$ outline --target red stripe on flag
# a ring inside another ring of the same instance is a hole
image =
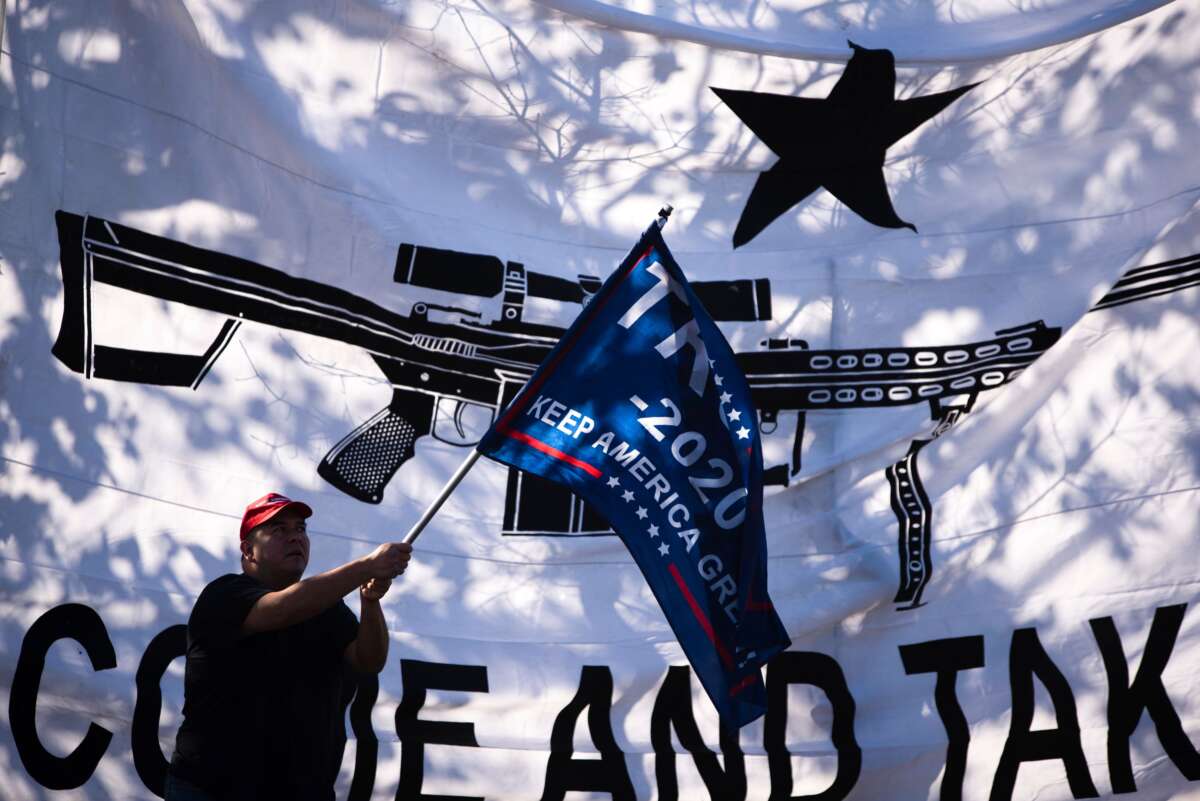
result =
[[[646,258],[654,248],[652,244],[617,280],[605,296],[594,299],[585,310],[589,315],[555,357],[535,383],[526,386],[521,395],[497,423],[497,428],[504,432],[511,420],[527,406],[530,400],[546,381],[563,358],[574,346],[583,332],[592,322],[620,285]]]
[[[729,696],[734,697],[748,687],[756,683],[761,677],[757,672],[749,674],[745,677],[736,685],[730,690]]]
[[[753,584],[750,584],[747,591],[747,598],[745,606],[747,611],[760,611],[765,612],[773,609],[773,605],[769,600],[765,601],[755,601],[753,595]]]
[[[674,563],[670,563],[668,567],[670,572],[689,605],[695,617],[717,650],[720,657],[727,669],[732,669],[733,665],[732,659],[726,648],[717,638],[713,627],[687,586]]]
[[[594,478],[602,477],[602,472],[594,466],[586,462],[571,456],[523,432],[517,431],[504,427],[500,429],[504,434],[552,457],[582,469]]]

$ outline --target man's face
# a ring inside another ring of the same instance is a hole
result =
[[[307,566],[309,555],[309,542],[305,520],[299,512],[294,510],[285,510],[251,531],[247,536],[243,551],[253,568],[253,573],[268,586],[286,586],[299,580]]]

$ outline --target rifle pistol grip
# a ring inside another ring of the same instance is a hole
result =
[[[414,455],[416,439],[430,432],[435,401],[432,396],[397,391],[391,404],[357,427],[331,449],[318,466],[319,475],[340,490],[361,501],[374,504],[381,503],[384,489],[399,468]]]

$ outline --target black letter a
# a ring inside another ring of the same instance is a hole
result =
[[[611,671],[605,666],[583,666],[579,688],[574,697],[558,715],[552,729],[551,752],[547,766],[544,790],[541,801],[562,801],[570,790],[611,793],[613,801],[635,801],[635,795],[623,754],[616,744],[610,720],[613,686]],[[588,727],[591,738],[600,754],[600,759],[574,759],[573,754],[574,729],[584,706],[588,707]]]

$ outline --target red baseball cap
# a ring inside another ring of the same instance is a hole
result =
[[[279,493],[271,492],[252,502],[247,506],[242,519],[240,531],[240,539],[244,540],[250,531],[256,527],[265,523],[278,514],[286,509],[293,509],[299,512],[306,518],[312,516],[312,509],[305,503],[293,500]]]

